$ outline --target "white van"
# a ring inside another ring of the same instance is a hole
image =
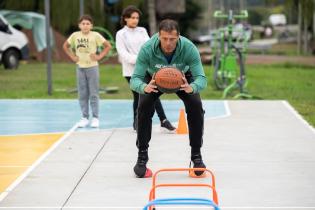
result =
[[[28,40],[24,33],[12,27],[1,14],[0,17],[0,63],[4,64],[5,69],[15,69],[18,67],[19,63],[20,60],[24,60],[28,58],[29,52],[28,44]]]

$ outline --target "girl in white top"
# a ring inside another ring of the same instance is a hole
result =
[[[150,39],[147,32],[145,28],[141,27],[138,27],[139,20],[141,13],[139,9],[134,6],[130,5],[124,9],[122,13],[120,22],[123,28],[118,31],[116,35],[116,47],[119,57],[120,62],[122,63],[123,75],[129,83],[132,75],[134,71],[137,56],[143,44]],[[173,132],[175,131],[175,127],[173,127],[166,117],[160,100],[157,100],[155,104],[155,109],[161,122],[161,127]],[[133,96],[133,120],[134,118],[133,127],[135,131],[137,127],[137,111],[139,94],[132,90]]]

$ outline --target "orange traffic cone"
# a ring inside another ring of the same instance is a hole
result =
[[[176,133],[179,134],[188,134],[187,121],[186,122],[185,112],[183,108],[179,110],[181,111],[180,112],[178,124],[178,128],[176,129]]]

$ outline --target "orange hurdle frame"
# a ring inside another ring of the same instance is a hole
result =
[[[153,201],[156,197],[156,190],[157,188],[166,187],[206,187],[210,188],[212,192],[213,201],[217,206],[218,204],[218,196],[215,187],[215,177],[213,173],[209,170],[205,168],[169,168],[167,169],[161,169],[155,172],[152,178],[152,187],[150,191],[149,200],[149,201]],[[157,175],[162,172],[177,172],[179,171],[186,171],[189,173],[196,171],[204,171],[204,173],[207,173],[211,175],[211,184],[193,184],[187,183],[167,184],[156,184]],[[153,206],[150,206],[149,209],[152,210]]]

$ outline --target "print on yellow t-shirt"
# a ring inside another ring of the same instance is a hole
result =
[[[80,68],[87,68],[99,65],[97,61],[92,61],[90,55],[97,52],[97,47],[102,46],[105,41],[105,38],[101,36],[98,32],[91,31],[87,34],[83,34],[82,32],[75,32],[69,37],[67,41],[71,46],[71,48],[75,50],[75,55],[79,57],[79,61],[76,63],[78,64]]]

